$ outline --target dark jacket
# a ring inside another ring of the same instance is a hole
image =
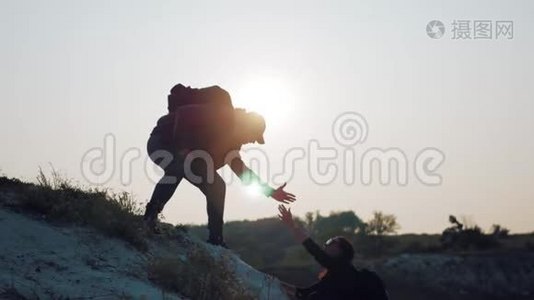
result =
[[[152,131],[151,136],[158,136],[164,144],[165,149],[174,153],[183,150],[193,151],[194,150],[204,150],[210,154],[216,167],[219,168],[225,164],[225,158],[235,152],[237,160],[241,144],[236,139],[234,135],[234,117],[235,111],[231,108],[222,108],[205,105],[188,105],[177,108],[175,111],[164,116],[159,119],[156,126]]]
[[[253,182],[260,184],[263,188],[264,194],[270,196],[274,190],[268,186],[261,182],[260,178],[245,165],[239,154],[242,144],[236,139],[235,132],[235,117],[239,112],[233,108],[202,105],[186,105],[175,108],[175,111],[164,116],[159,119],[156,126],[151,133],[151,139],[154,138],[160,141],[161,146],[157,147],[175,154],[185,149],[189,151],[199,150],[203,150],[210,154],[215,169],[218,169],[228,164],[234,173],[247,185]]]
[[[374,273],[366,269],[360,270],[356,269],[352,264],[331,257],[319,246],[312,239],[308,238],[302,244],[321,266],[327,269],[326,275],[313,285],[307,288],[297,288],[297,298],[301,299],[312,300],[387,300],[387,294],[383,284],[379,277]]]

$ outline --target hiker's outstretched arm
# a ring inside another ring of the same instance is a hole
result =
[[[328,255],[317,243],[310,238],[306,238],[302,243],[302,244],[305,248],[315,259],[321,266],[328,269],[333,267],[336,262],[333,258]]]
[[[279,212],[279,217],[286,226],[291,229],[297,241],[302,244],[305,248],[315,259],[319,264],[326,268],[330,268],[336,263],[322,248],[313,241],[305,230],[300,226],[295,223],[292,216],[291,210],[280,204],[278,208]]]
[[[231,161],[230,166],[233,172],[240,178],[244,185],[248,185],[255,184],[259,185],[262,189],[262,193],[267,196],[270,197],[275,190],[267,184],[262,182],[258,175],[254,173],[251,169],[247,167],[240,157],[236,157]]]
[[[287,208],[283,205],[279,205],[278,208],[280,214],[278,216],[283,223],[291,230],[296,240],[300,243],[304,242],[305,240],[309,238],[309,236],[305,229],[294,222],[291,211],[291,209],[285,209]]]
[[[260,186],[262,191],[264,195],[271,197],[277,201],[287,204],[296,200],[295,195],[284,191],[286,184],[284,184],[276,189],[274,189],[267,184],[262,182],[258,175],[257,175],[250,169],[246,166],[240,157],[235,157],[230,161],[230,166],[233,171],[242,181],[245,185],[256,184]]]

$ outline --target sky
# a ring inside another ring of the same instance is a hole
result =
[[[265,145],[244,146],[243,156],[273,187],[287,181],[286,190],[298,196],[291,210],[302,217],[308,211],[330,212],[352,210],[365,221],[377,210],[396,215],[402,232],[439,233],[448,225],[448,215],[454,214],[486,228],[499,223],[517,233],[534,231],[534,149],[533,134],[534,90],[534,5],[532,1],[267,1],[53,1],[4,0],[0,2],[0,102],[0,172],[34,182],[39,167],[50,173],[51,165],[62,174],[86,186],[98,185],[132,193],[141,204],[147,202],[159,174],[147,160],[146,141],[158,118],[167,112],[166,96],[174,84],[181,83],[195,87],[219,85],[231,93],[234,105],[262,113],[266,119]],[[228,182],[224,220],[254,219],[275,216],[277,203],[244,187],[223,168],[223,176]],[[206,223],[204,196],[184,180],[162,213],[167,223]],[[364,181],[366,156],[377,150],[405,159],[404,184],[398,184],[394,174],[389,184],[379,182],[377,177],[366,185]],[[489,20],[495,30],[497,21],[513,21],[513,38],[471,39],[454,39],[453,20]],[[425,165],[435,183],[422,180],[417,167],[422,155],[431,155],[435,164]],[[426,34],[427,23],[439,19],[445,26],[444,36],[435,40]],[[87,163],[97,160],[100,148],[104,154],[95,164],[101,176],[87,176]],[[359,126],[360,131],[336,131],[344,118]],[[342,174],[348,170],[361,175],[352,182]],[[289,164],[287,158],[295,154],[304,157]],[[333,164],[339,175],[326,178]],[[254,164],[264,158],[268,163]]]

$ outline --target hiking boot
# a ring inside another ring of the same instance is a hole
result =
[[[156,234],[160,234],[161,232],[160,228],[158,226],[157,218],[146,218],[148,219],[143,219],[143,224],[146,231],[150,233]]]
[[[143,221],[145,229],[149,232],[157,234],[161,233],[161,232],[157,225],[158,225],[158,217],[159,211],[157,206],[153,202],[149,202],[146,206],[145,213],[143,217]]]

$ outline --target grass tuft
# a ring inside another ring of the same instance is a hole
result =
[[[197,246],[190,250],[185,258],[156,258],[149,262],[147,266],[147,271],[149,279],[166,291],[173,292],[179,292],[185,296],[193,299],[206,300],[216,299],[229,300],[243,300],[254,299],[254,297],[242,287],[237,277],[231,268],[228,258],[215,259],[203,248]]]

